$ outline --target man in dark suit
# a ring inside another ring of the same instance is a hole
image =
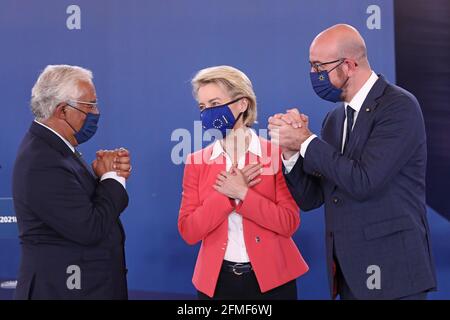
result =
[[[278,142],[282,148],[285,177],[291,192],[301,209],[307,211],[325,205],[327,262],[331,295],[334,299],[338,293],[341,299],[426,299],[427,292],[436,288],[435,270],[432,257],[425,201],[426,139],[423,119],[420,107],[414,96],[405,90],[387,82],[383,76],[375,74],[371,69],[368,60],[364,41],[356,29],[348,25],[336,25],[322,32],[315,38],[310,47],[311,79],[314,90],[323,99],[334,102],[343,101],[327,115],[323,123],[320,139],[308,129],[308,117],[293,108],[285,114],[277,114],[269,119],[270,136]]]
[[[127,299],[126,270],[124,248],[125,235],[119,217],[128,204],[128,197],[125,187],[125,180],[129,177],[131,169],[128,150],[99,151],[91,169],[85,162],[75,147],[91,138],[96,132],[99,114],[91,71],[78,67],[62,65],[48,66],[42,73],[32,89],[31,107],[36,118],[20,145],[13,173],[13,195],[22,251],[18,282],[15,294],[15,299]]]

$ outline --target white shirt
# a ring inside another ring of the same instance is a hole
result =
[[[228,240],[226,249],[224,259],[232,262],[245,263],[250,261],[246,248],[243,231],[242,216],[234,211],[228,215]],[[224,151],[220,140],[217,140],[214,144],[210,160],[214,160],[221,155],[224,155],[226,159],[226,171],[229,171],[232,165],[232,161],[228,154]],[[260,157],[262,156],[260,142],[259,138],[253,130],[249,128],[250,136],[250,141],[248,151]],[[244,168],[246,155],[246,153],[238,159],[238,169]],[[238,204],[240,200],[236,199],[236,204]]]
[[[361,88],[355,95],[350,102],[343,102],[346,111],[348,106],[355,110],[354,115],[352,131],[354,127],[361,108],[368,94],[377,80],[378,80],[378,76],[372,71],[371,75],[369,78]],[[344,121],[343,129],[342,142],[341,153],[343,153],[346,135],[347,127],[347,116]]]
[[[355,95],[350,102],[344,102],[345,111],[349,104],[351,108],[355,110],[354,115],[354,119],[352,129],[354,128],[360,110],[368,94],[377,80],[379,79],[375,72],[372,71],[369,78]],[[295,154],[288,160],[284,160],[284,158],[282,155],[282,160],[285,168],[285,172],[288,173],[290,172],[298,159],[300,155],[304,158],[306,153],[307,148],[312,140],[318,136],[313,134],[306,140],[301,144],[300,151]],[[343,153],[346,135],[347,127],[347,118],[345,118],[343,127],[343,131],[341,149],[341,153]]]
[[[119,177],[115,171],[111,171],[104,174],[103,174],[100,180],[101,181],[105,180],[106,179],[113,179],[117,181],[125,188],[126,188],[126,181],[124,177]],[[60,138],[70,149],[73,153],[75,153],[75,149],[68,140],[67,140],[57,132],[51,128],[40,122],[36,120],[33,121],[46,128],[52,132]]]

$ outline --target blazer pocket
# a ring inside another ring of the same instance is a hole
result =
[[[415,228],[413,222],[409,216],[402,216],[400,217],[385,221],[372,224],[364,228],[364,234],[366,239],[370,240],[387,236],[399,232]]]

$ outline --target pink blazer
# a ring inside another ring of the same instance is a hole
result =
[[[224,155],[210,161],[213,144],[188,156],[183,179],[183,192],[178,221],[178,229],[183,239],[190,245],[202,241],[192,280],[195,287],[200,291],[211,297],[213,296],[226,249],[228,236],[228,215],[234,211],[243,216],[243,231],[247,251],[262,293],[268,291],[300,276],[308,271],[308,267],[291,237],[300,225],[299,210],[287,187],[282,171],[280,150],[265,139],[260,138],[262,157],[247,153],[246,163],[263,163],[264,173],[260,176],[263,181],[249,189],[245,199],[238,205],[231,199],[215,190],[213,186],[219,172],[225,170],[226,162]]]

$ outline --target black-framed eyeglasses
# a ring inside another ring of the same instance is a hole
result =
[[[335,69],[343,63],[346,59],[347,58],[342,58],[331,61],[325,62],[309,62],[312,68],[317,72],[325,71],[325,69],[323,69],[323,66],[339,62],[338,64],[328,71],[329,72],[333,71]]]

